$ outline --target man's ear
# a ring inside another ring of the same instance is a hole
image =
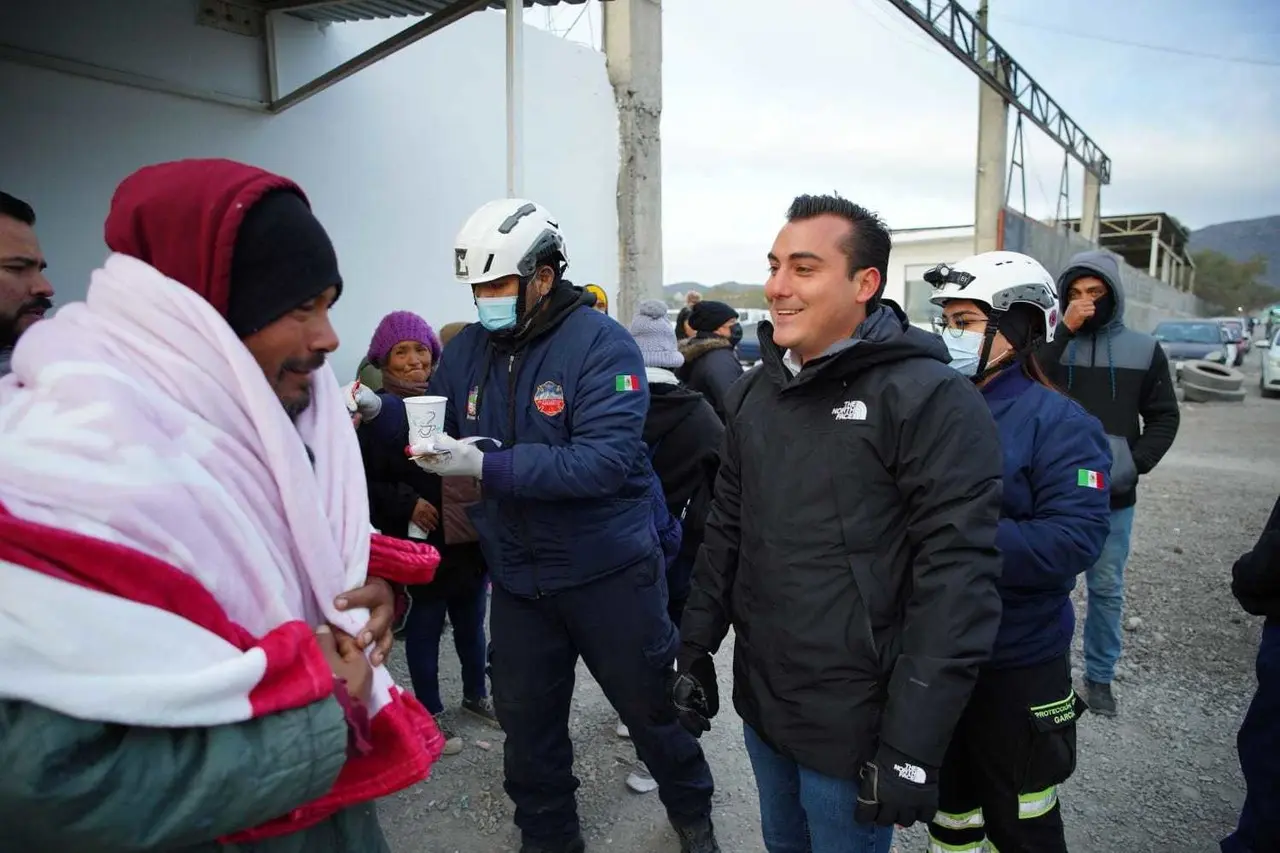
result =
[[[879,270],[871,267],[859,271],[857,282],[857,293],[856,302],[861,303],[867,303],[874,299],[880,290],[882,283],[882,278]]]

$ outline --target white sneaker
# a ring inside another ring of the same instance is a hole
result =
[[[626,780],[627,787],[635,793],[644,794],[657,790],[658,784],[651,775],[644,762],[637,760]]]
[[[616,727],[616,733],[618,737],[625,738],[630,738],[629,728],[620,720],[619,720]]]

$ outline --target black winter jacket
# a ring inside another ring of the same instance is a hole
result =
[[[726,338],[709,333],[700,333],[679,343],[679,349],[685,358],[685,362],[678,372],[679,379],[691,389],[704,395],[723,422],[725,415],[725,399],[730,386],[743,375],[744,370],[730,341]]]
[[[703,540],[705,522],[719,462],[719,449],[723,439],[724,425],[704,396],[676,383],[674,374],[664,370],[648,369],[647,374],[650,392],[650,403],[643,434],[645,442],[651,449],[653,469],[661,482],[668,511],[682,523],[681,550],[674,564],[683,570],[676,585],[669,581],[671,596],[682,599],[687,593],[688,574]]]
[[[803,766],[833,777],[854,778],[882,740],[915,761],[938,768],[981,665],[991,653],[1002,610],[996,585],[1002,566],[996,543],[1002,496],[1002,458],[995,422],[972,382],[947,366],[946,350],[937,338],[910,326],[898,307],[887,302],[851,337],[792,376],[766,322],[760,325],[763,362],[733,388],[721,465],[682,628],[686,651],[716,652],[731,625],[736,631],[733,698],[737,713],[773,748]]]
[[[1265,616],[1269,620],[1280,620],[1280,499],[1278,499],[1260,537],[1252,550],[1239,558],[1233,566],[1232,576],[1232,592],[1245,610],[1251,614]]]

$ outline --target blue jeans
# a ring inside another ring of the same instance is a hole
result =
[[[443,599],[423,599],[414,602],[408,617],[404,639],[408,667],[415,697],[435,716],[444,710],[438,684],[440,643],[446,615],[452,624],[455,649],[461,664],[464,698],[473,700],[486,697],[486,653],[485,620],[487,597],[486,586],[480,583],[474,593]]]
[[[759,794],[763,840],[768,853],[889,853],[893,835],[893,827],[879,827],[855,822],[854,815],[858,791],[857,781],[829,777],[803,767],[775,752],[748,726],[744,724],[744,740],[753,768]]]
[[[1259,853],[1280,849],[1280,620],[1268,620],[1263,632],[1257,660],[1257,689],[1238,734],[1237,741],[1240,764],[1245,779],[1247,792],[1236,831],[1222,841],[1220,846],[1223,853]]]
[[[1100,556],[1094,566],[1086,571],[1087,607],[1083,639],[1086,679],[1096,683],[1109,684],[1113,681],[1116,664],[1121,654],[1124,593],[1124,570],[1129,554],[1135,507],[1112,510],[1109,533]]]

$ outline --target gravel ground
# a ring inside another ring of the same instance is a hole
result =
[[[1217,840],[1230,831],[1244,796],[1233,739],[1253,690],[1253,663],[1261,622],[1240,612],[1229,592],[1230,564],[1254,542],[1280,489],[1280,401],[1262,401],[1257,394],[1258,356],[1253,354],[1245,369],[1250,395],[1243,405],[1184,404],[1178,443],[1142,487],[1128,569],[1125,647],[1115,689],[1121,713],[1115,720],[1086,714],[1079,727],[1079,769],[1062,791],[1070,848],[1081,853],[1199,853],[1217,850]],[[395,853],[497,853],[518,850],[518,834],[511,823],[512,809],[502,789],[502,734],[478,721],[454,718],[467,746],[460,754],[442,759],[427,782],[382,802],[383,824]],[[678,847],[656,795],[633,795],[623,785],[633,755],[628,742],[614,735],[615,716],[593,680],[582,667],[570,722],[580,780],[579,809],[590,850],[623,853],[676,853]],[[729,708],[702,740],[717,780],[716,823],[725,853],[763,853],[753,778],[741,738],[741,723]],[[447,637],[441,658],[443,691],[453,704],[461,699],[458,667]],[[923,850],[923,832],[918,828],[900,833],[897,850]],[[730,647],[717,656],[722,695],[729,696]],[[392,665],[401,683],[409,683],[398,652]]]

